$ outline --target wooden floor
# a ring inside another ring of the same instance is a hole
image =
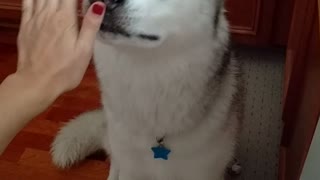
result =
[[[66,171],[59,170],[52,164],[50,155],[49,153],[50,145],[56,133],[63,123],[80,114],[81,113],[101,107],[98,86],[93,66],[90,66],[80,87],[73,91],[62,96],[45,112],[36,118],[18,134],[2,156],[0,156],[0,180],[41,180],[45,179],[48,180],[79,179],[83,180],[88,179],[97,179],[106,180],[108,175],[109,163],[103,156],[93,156],[81,164]],[[17,55],[15,48],[3,45],[0,45],[0,82],[2,82],[5,77],[15,71]]]

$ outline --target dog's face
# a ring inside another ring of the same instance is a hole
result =
[[[160,44],[171,38],[180,39],[182,40],[194,35],[202,31],[206,28],[212,26],[215,2],[221,0],[103,0],[107,7],[106,13],[100,29],[100,37],[109,43],[121,43],[151,46]],[[89,5],[100,0],[84,0],[84,5],[85,11],[89,6]]]

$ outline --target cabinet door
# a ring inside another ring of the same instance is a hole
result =
[[[227,14],[229,20],[231,24],[231,31],[233,36],[233,40],[238,43],[244,44],[259,45],[266,45],[270,44],[271,40],[273,21],[275,10],[275,0],[226,0],[226,4]]]
[[[227,15],[231,24],[231,28],[233,33],[235,33],[247,35],[256,35],[257,33],[261,7],[261,1],[259,0],[228,0],[227,2],[226,0]]]
[[[11,44],[16,42],[16,38],[18,31],[20,21],[21,11],[21,0],[0,0],[0,34],[1,38],[0,39],[0,43],[7,43]]]
[[[320,59],[319,12],[316,0],[297,0],[295,7],[293,21],[290,34],[287,53],[288,55],[285,69],[286,75],[285,79],[284,98],[284,106],[283,119],[285,124],[281,147],[280,170],[280,180],[299,180],[302,169],[313,137],[320,113]]]

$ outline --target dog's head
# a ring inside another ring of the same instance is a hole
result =
[[[173,38],[176,43],[181,39],[181,43],[186,42],[187,39],[191,37],[195,37],[199,34],[207,33],[213,30],[213,19],[218,6],[222,0],[140,0],[85,0],[84,5],[85,11],[89,6],[89,5],[97,1],[103,1],[107,7],[105,17],[100,29],[100,37],[109,43],[121,43],[152,46],[161,44],[167,40]]]

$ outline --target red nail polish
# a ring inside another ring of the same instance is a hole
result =
[[[92,7],[92,12],[97,15],[99,15],[99,16],[103,14],[104,10],[104,6],[100,4],[94,4],[93,9]]]

